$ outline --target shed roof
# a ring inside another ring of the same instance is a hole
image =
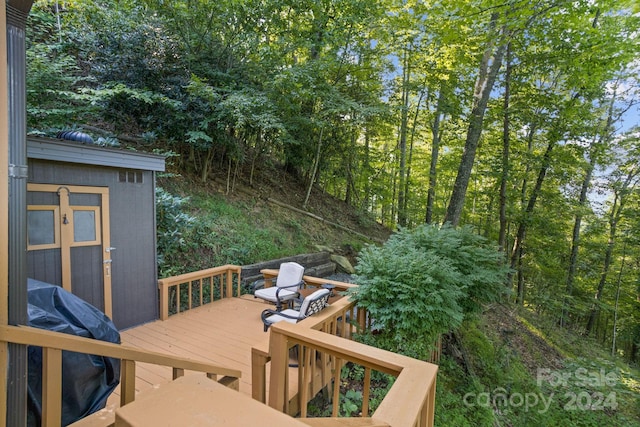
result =
[[[89,145],[41,137],[27,137],[27,158],[50,160],[64,162],[96,165],[132,169],[159,171],[165,171],[165,157],[153,154]]]

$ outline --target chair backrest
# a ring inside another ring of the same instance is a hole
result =
[[[316,313],[322,310],[327,304],[330,293],[329,289],[319,289],[308,296],[304,299],[300,307],[299,313],[299,320],[303,319]]]
[[[286,287],[294,285],[301,282],[304,272],[304,267],[298,263],[292,262],[286,262],[281,264],[276,281],[276,286],[281,287]]]

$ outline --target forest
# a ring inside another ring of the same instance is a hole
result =
[[[640,3],[624,0],[486,0],[418,1],[376,0],[119,0],[39,0],[34,4],[27,26],[27,79],[28,133],[54,137],[60,130],[81,129],[95,135],[96,144],[165,153],[175,170],[194,175],[203,183],[218,175],[231,182],[240,176],[253,183],[257,168],[267,165],[295,177],[306,189],[303,210],[318,190],[331,194],[393,230],[407,230],[426,223],[465,226],[497,246],[510,268],[507,284],[509,298],[575,334],[592,337],[613,354],[637,364],[640,355]]]

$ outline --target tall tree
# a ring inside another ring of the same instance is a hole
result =
[[[504,88],[503,121],[503,143],[501,165],[500,187],[499,194],[499,221],[500,227],[499,231],[498,244],[501,251],[507,252],[507,231],[508,223],[506,209],[507,211],[507,190],[509,174],[509,164],[510,142],[511,123],[509,115],[510,103],[510,91],[512,66],[511,57],[511,44],[507,44],[506,61],[506,68]]]
[[[444,222],[457,226],[460,220],[470,176],[482,131],[485,112],[489,101],[498,72],[501,67],[504,53],[508,42],[509,36],[506,26],[499,24],[499,14],[495,12],[491,14],[488,30],[489,38],[482,56],[474,89],[473,104],[469,118],[469,126],[462,156]]]
[[[638,165],[638,159],[632,157],[629,162],[620,169],[620,173],[616,173],[615,179],[612,184],[613,198],[608,215],[609,234],[607,242],[602,270],[598,284],[594,303],[590,311],[584,332],[588,335],[592,332],[598,315],[600,311],[600,305],[610,269],[612,261],[613,252],[616,242],[618,230],[618,226],[623,215],[631,193],[635,190],[640,183],[640,165]]]

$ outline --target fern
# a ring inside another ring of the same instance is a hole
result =
[[[365,308],[374,320],[375,339],[382,347],[416,357],[424,358],[439,335],[459,327],[466,316],[479,310],[483,304],[499,299],[504,291],[504,280],[508,270],[504,263],[502,255],[483,238],[465,227],[456,229],[449,226],[437,227],[425,224],[412,230],[402,230],[395,234],[381,247],[369,246],[361,252],[356,269],[358,288],[352,291],[352,296],[360,307]]]

